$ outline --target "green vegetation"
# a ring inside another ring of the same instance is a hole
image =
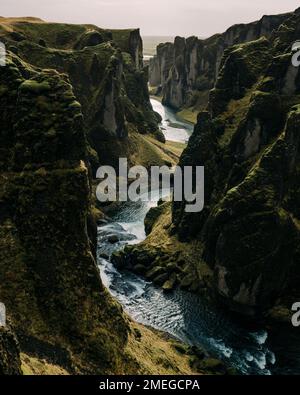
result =
[[[265,16],[258,21],[247,24],[234,25],[222,34],[216,34],[206,39],[202,39],[194,36],[186,38],[177,37],[173,40],[162,39],[161,44],[157,46],[155,56],[150,59],[149,78],[152,88],[152,92],[160,91],[163,95],[162,99],[165,104],[180,111],[184,111],[183,116],[187,115],[187,119],[193,122],[193,118],[185,113],[186,108],[196,113],[206,109],[209,98],[210,90],[215,86],[224,65],[224,54],[228,48],[235,45],[235,53],[231,52],[232,56],[239,58],[241,64],[243,60],[243,51],[239,45],[244,43],[248,45],[247,52],[248,52],[246,70],[240,68],[240,79],[249,78],[258,73],[261,63],[268,55],[269,51],[261,52],[261,59],[257,57],[254,46],[251,50],[252,43],[256,40],[261,40],[261,44],[272,36],[273,31],[277,29],[291,14],[273,15]],[[288,28],[282,36],[289,34],[290,44],[295,38]],[[236,69],[227,67],[228,75],[236,75]],[[278,45],[281,45],[282,53],[286,49],[278,38]],[[150,42],[146,42],[146,48],[150,48],[151,54],[151,37]],[[226,103],[226,91],[223,97]],[[253,49],[252,56],[248,55]]]
[[[290,319],[288,311],[299,290],[300,273],[299,268],[300,213],[298,201],[300,197],[299,170],[299,160],[300,156],[298,136],[299,122],[299,72],[290,65],[290,43],[297,34],[300,15],[299,10],[292,14],[267,18],[275,25],[286,17],[286,23],[279,26],[271,36],[271,30],[266,32],[267,38],[259,38],[262,21],[256,23],[255,32],[247,25],[233,27],[236,45],[227,48],[224,53],[215,87],[211,90],[207,110],[200,112],[193,134],[180,159],[179,165],[205,166],[205,208],[201,213],[185,213],[185,202],[173,202],[171,212],[166,204],[150,211],[145,222],[148,235],[146,240],[138,246],[126,248],[123,253],[115,257],[116,264],[138,272],[169,291],[174,287],[179,286],[194,292],[203,292],[208,297],[212,296],[232,310],[247,315],[262,315],[285,322]],[[176,84],[169,78],[164,88],[178,93],[178,86],[182,81],[179,66],[185,71],[181,61],[174,72],[177,76]],[[214,46],[221,36],[215,36],[209,43],[208,51],[215,67]],[[184,41],[177,39],[174,46],[190,45],[190,51],[194,50],[197,40]],[[258,33],[259,39],[248,42],[243,41]],[[166,56],[165,45],[159,48],[160,56]],[[200,52],[200,59],[205,60],[208,54]]]
[[[116,266],[134,271],[161,286],[167,293],[178,286],[193,292],[204,292],[211,279],[212,273],[204,263],[199,266],[199,256],[202,252],[203,248],[202,243],[196,240],[189,244],[179,241],[173,231],[171,211],[171,203],[166,202],[161,204],[156,208],[152,208],[147,215],[145,221],[146,231],[148,235],[147,239],[137,246],[126,246],[124,250],[113,255],[113,262]]]
[[[87,152],[92,154],[89,158],[94,172],[101,162],[107,160],[106,164],[113,164],[117,158],[112,151],[109,157],[106,152],[106,148],[108,141],[124,140],[124,146],[128,145],[128,125],[132,124],[137,132],[143,134],[151,134],[162,141],[163,137],[158,128],[158,119],[151,106],[147,86],[147,73],[142,67],[142,44],[138,29],[118,30],[104,30],[92,25],[77,25],[57,23],[47,23],[40,20],[9,18],[0,20],[0,38],[12,52],[18,55],[21,61],[27,62],[27,67],[43,69],[54,69],[64,77],[68,78],[74,92],[73,103],[69,103],[70,108],[81,106],[85,121],[87,138],[90,145]],[[48,89],[46,82],[41,83],[28,79],[21,88],[39,91],[41,95]],[[54,133],[54,127],[48,136]],[[44,99],[40,98],[40,106]]]
[[[177,112],[177,116],[182,119],[193,124],[194,124],[197,122],[197,118],[198,112],[197,110],[189,109],[182,109],[181,111]]]
[[[183,354],[176,350],[185,346],[159,333],[132,323],[102,285],[96,262],[96,221],[104,215],[95,205],[95,198],[92,193],[91,165],[95,169],[100,161],[114,162],[117,157],[127,155],[131,163],[149,165],[176,164],[184,147],[181,143],[162,143],[158,130],[156,116],[151,110],[144,71],[138,67],[132,54],[138,31],[114,32],[123,43],[123,52],[112,42],[108,32],[94,27],[58,24],[47,24],[39,20],[25,19],[4,20],[0,17],[0,34],[9,49],[7,67],[0,68],[0,98],[1,112],[0,211],[6,214],[0,218],[0,300],[6,304],[10,329],[0,329],[0,374],[107,374],[144,373],[189,374],[201,372],[189,363],[196,357],[191,350]]]

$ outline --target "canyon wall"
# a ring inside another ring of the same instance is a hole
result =
[[[126,344],[128,327],[120,307],[114,303],[102,285],[95,259],[96,229],[92,227],[91,202],[91,186],[89,174],[88,149],[81,106],[76,99],[68,77],[53,70],[38,70],[11,52],[7,52],[7,66],[0,68],[0,143],[1,150],[0,175],[0,301],[5,304],[11,327],[18,339],[22,352],[33,354],[64,366],[72,373],[108,373],[124,371],[125,362],[121,353]],[[6,352],[13,348],[13,337],[7,343]],[[12,358],[11,372],[18,370],[18,363],[14,363]],[[5,361],[5,354],[0,347],[1,364]],[[15,345],[15,355],[18,349]]]
[[[299,38],[300,9],[285,20],[269,39],[264,37],[241,45],[235,45],[225,51],[215,87],[210,93],[208,110],[200,113],[191,139],[180,160],[180,165],[205,165],[205,208],[200,214],[187,214],[184,209],[185,203],[173,203],[173,223],[180,240],[202,239],[203,253],[198,258],[209,266],[213,273],[210,285],[222,300],[232,308],[246,313],[261,312],[277,304],[286,304],[287,310],[299,296],[300,257],[299,252],[300,229],[299,225],[300,215],[298,204],[300,196],[299,171],[300,152],[299,137],[300,115],[300,70],[291,64],[291,44]]]
[[[180,166],[205,166],[205,207],[200,213],[189,213],[185,212],[186,202],[161,203],[157,208],[151,209],[145,220],[147,239],[139,245],[126,247],[124,251],[114,256],[115,264],[141,274],[167,291],[180,287],[218,301],[223,306],[245,315],[265,315],[291,323],[291,305],[300,298],[300,213],[299,209],[300,189],[299,177],[300,161],[300,68],[292,65],[292,45],[300,36],[300,9],[286,16],[277,29],[270,36],[229,47],[224,52],[215,86],[210,92],[207,109],[200,112],[191,138],[179,161]]]
[[[88,139],[90,145],[89,156],[94,172],[100,163],[116,165],[117,158],[113,148],[116,143],[126,145],[131,131],[143,134],[152,134],[161,138],[161,134],[158,128],[158,116],[153,111],[150,103],[147,85],[148,81],[148,70],[143,68],[142,56],[143,48],[139,30],[104,30],[92,25],[75,25],[48,23],[38,20],[23,21],[1,18],[0,23],[0,40],[6,44],[7,49],[38,69],[54,69],[61,73],[67,74],[73,87],[75,96],[81,105]]]
[[[150,105],[147,87],[147,72],[142,67],[142,44],[138,30],[118,31],[105,31],[94,26],[80,25],[48,24],[35,18],[0,18],[0,35],[7,48],[6,65],[0,69],[0,302],[6,305],[7,327],[0,327],[0,374],[191,374],[199,371],[204,373],[207,356],[201,352],[201,368],[196,363],[199,359],[192,350],[180,351],[181,344],[141,325],[132,322],[102,284],[96,260],[97,232],[97,217],[102,214],[95,206],[93,174],[99,163],[115,164],[119,156],[132,156],[138,164],[146,155],[150,163],[157,164],[166,160],[156,147],[158,133],[157,118]],[[152,153],[151,139],[155,148]]]
[[[208,100],[209,91],[213,88],[217,78],[220,67],[220,63],[225,49],[235,44],[252,41],[264,36],[268,38],[279,25],[286,19],[287,14],[272,16],[265,16],[259,21],[247,24],[241,24],[232,26],[224,33],[215,35],[209,38],[201,40],[196,37],[190,37],[186,39],[181,37],[176,37],[174,43],[170,43],[160,44],[157,48],[157,55],[150,60],[150,68],[149,73],[151,86],[157,87],[157,93],[162,95],[163,99],[163,103],[177,110],[184,108],[191,108],[196,111],[205,108]]]

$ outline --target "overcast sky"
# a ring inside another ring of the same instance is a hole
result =
[[[178,35],[187,36],[191,35],[208,36],[218,32],[222,32],[234,23],[246,23],[258,19],[265,14],[274,14],[291,11],[300,6],[299,0],[191,0],[59,0],[0,0],[0,16],[35,16],[50,21],[77,23],[91,23],[106,28],[125,28],[140,27],[142,35]]]

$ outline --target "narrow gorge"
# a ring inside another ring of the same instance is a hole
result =
[[[142,66],[142,43],[138,30],[118,31],[105,31],[94,26],[50,24],[34,18],[16,19],[0,18],[0,37],[7,47],[6,67],[0,67],[1,135],[0,274],[1,278],[0,299],[6,307],[8,325],[0,331],[0,372],[4,374],[57,374],[192,373],[194,368],[191,361],[197,358],[192,351],[177,352],[180,346],[175,339],[168,339],[159,333],[134,324],[102,284],[96,260],[97,238],[97,223],[104,215],[96,204],[94,185],[95,170],[100,163],[113,164],[120,155],[127,156],[130,161],[148,166],[175,160],[162,149],[163,134],[158,127],[159,116],[152,109],[147,89],[147,75]],[[155,350],[153,342],[159,344]]]
[[[228,47],[223,53],[214,87],[209,92],[209,98],[204,110],[199,113],[194,131],[179,161],[180,166],[205,166],[205,208],[201,213],[185,213],[186,202],[161,203],[157,208],[152,208],[145,218],[147,237],[141,244],[127,247],[113,256],[113,261],[118,268],[126,268],[151,280],[166,291],[181,288],[207,299],[240,317],[245,316],[248,323],[261,322],[262,327],[271,327],[267,335],[272,343],[272,335],[281,331],[286,336],[295,338],[294,346],[298,349],[299,339],[296,328],[291,325],[293,303],[299,299],[299,216],[297,203],[299,198],[298,166],[299,158],[299,69],[292,65],[291,43],[298,39],[300,11],[276,17],[265,17],[260,21],[250,25],[234,27],[228,30],[236,33],[236,44]],[[167,58],[162,58],[168,80],[162,86],[163,102],[179,110],[182,103],[176,105],[167,99],[167,88],[173,83],[174,90],[181,88],[177,58],[167,66]],[[157,63],[162,48],[172,48],[172,43],[158,46],[158,56],[153,58],[150,68],[150,81],[157,77],[153,64]],[[187,53],[187,58],[192,55],[181,48],[178,52],[181,61],[183,53]],[[287,356],[277,355],[277,366]],[[197,77],[208,81],[207,76],[200,72]],[[298,366],[297,356],[294,361],[286,363]],[[188,68],[188,62],[182,65],[182,72]],[[248,355],[251,366],[255,357]],[[172,83],[173,74],[179,77]],[[287,342],[278,348],[289,347]],[[265,30],[267,21],[271,30]],[[204,93],[200,88],[196,94]]]
[[[6,65],[0,69],[0,300],[6,307],[7,326],[0,326],[0,374],[109,375],[115,374],[242,375],[294,374],[300,371],[300,331],[291,325],[292,305],[300,298],[300,173],[300,71],[292,63],[292,44],[300,38],[300,8],[293,12],[263,17],[256,22],[231,26],[226,32],[205,39],[176,37],[173,43],[160,43],[154,56],[146,63],[143,58],[143,41],[139,29],[105,29],[89,24],[50,23],[38,18],[0,18],[0,40],[6,47]],[[96,198],[97,170],[102,165],[118,169],[119,158],[127,158],[128,166],[167,166],[173,170],[178,166],[205,166],[205,206],[201,212],[186,213],[187,201],[172,201],[172,190],[157,189],[151,201],[101,203]]]

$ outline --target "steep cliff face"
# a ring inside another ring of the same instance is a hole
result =
[[[0,327],[0,375],[17,375],[21,374],[21,368],[20,353],[19,346],[16,339],[14,335],[8,328]]]
[[[154,86],[158,86],[162,85],[163,86],[166,82],[168,78],[169,72],[172,67],[174,63],[174,45],[171,43],[167,43],[161,44],[157,47],[157,55],[150,59],[149,79],[150,85]]]
[[[7,48],[29,63],[41,69],[54,69],[69,76],[75,94],[82,107],[88,138],[93,149],[89,149],[90,160],[95,170],[99,163],[110,164],[115,163],[115,155],[112,148],[114,141],[120,141],[128,139],[129,131],[133,129],[142,134],[149,133],[158,134],[158,119],[151,106],[147,87],[148,71],[142,67],[142,41],[138,30],[119,30],[107,31],[91,25],[74,25],[47,23],[40,21],[18,21],[7,19],[0,21],[0,39],[6,44]]]
[[[175,38],[174,44],[170,43],[162,44],[157,48],[157,55],[150,62],[150,84],[159,88],[158,92],[162,94],[164,103],[176,109],[189,108],[196,110],[202,109],[206,107],[209,92],[214,86],[220,67],[221,60],[225,49],[235,44],[252,41],[264,36],[268,38],[277,27],[286,19],[287,14],[274,16],[265,16],[259,21],[248,24],[235,25],[230,28],[223,34],[217,34],[205,40],[201,40],[196,37],[190,37],[186,39],[179,37]]]
[[[173,221],[180,239],[200,239],[205,249],[198,260],[207,264],[213,272],[210,287],[232,308],[245,313],[264,311],[280,301],[289,304],[300,295],[299,287],[294,280],[300,275],[299,242],[300,238],[299,213],[296,202],[299,198],[299,171],[300,149],[298,132],[300,123],[300,71],[291,64],[291,45],[299,35],[300,12],[297,11],[285,20],[278,30],[272,34],[269,41],[264,38],[240,45],[236,45],[225,51],[215,88],[210,93],[209,111],[200,113],[194,133],[180,161],[180,165],[205,165],[205,208],[200,214],[187,214],[184,210],[185,204],[173,203]]]
[[[95,115],[97,103],[102,105],[98,120],[115,141],[122,141],[127,124],[118,118],[126,110],[133,118],[142,99],[148,96],[143,71],[136,68],[141,61],[140,56],[133,62],[130,54],[114,49],[112,43],[101,42],[107,32],[84,32],[66,34],[65,26],[57,33],[57,27],[44,26],[41,21],[32,20],[43,30],[39,33],[24,18],[24,26],[40,41],[39,48],[15,33],[10,23],[2,25],[21,45],[17,48],[7,41],[9,47],[6,66],[0,68],[0,301],[5,304],[9,326],[0,328],[0,374],[164,374],[207,372],[205,355],[199,359],[192,350],[178,351],[184,346],[173,340],[167,339],[161,334],[134,323],[124,314],[120,305],[112,299],[102,284],[95,258],[97,230],[95,223],[90,168],[91,148],[88,142],[90,123]],[[135,143],[130,152],[137,157],[138,148],[156,164],[162,159],[157,150],[155,158],[151,156],[150,136],[141,136],[136,132]],[[64,48],[85,47],[77,52],[71,49],[59,50],[53,49],[42,52],[46,45],[46,37],[49,43],[53,40]],[[94,59],[100,54],[86,47],[87,42],[102,46],[101,56],[107,56],[107,64]],[[140,46],[138,31],[130,33],[133,49]],[[97,81],[99,64],[106,66],[97,84],[92,88],[89,77]],[[125,43],[124,36],[112,31],[121,48]],[[56,69],[52,56],[62,60],[60,72]],[[117,157],[125,151],[116,144],[112,148]],[[144,91],[135,86],[136,77],[145,87]],[[88,58],[95,73],[87,73]],[[147,122],[142,113],[138,111],[138,121]],[[108,151],[102,135],[102,141],[101,152]],[[76,64],[75,60],[84,69],[81,76]],[[23,59],[33,58],[33,65]],[[66,66],[71,67],[67,75],[64,71]],[[152,137],[154,146],[160,143]],[[71,83],[71,75],[78,95]],[[42,55],[51,59],[38,59]],[[133,95],[136,88],[140,96]]]
[[[90,209],[90,183],[88,174],[87,145],[81,107],[76,100],[68,78],[54,70],[38,71],[9,51],[6,66],[0,68],[0,119],[1,127],[0,144],[1,148],[0,199],[0,300],[4,303],[14,331],[19,340],[22,351],[40,355],[68,367],[69,371],[95,373],[123,372],[125,366],[122,352],[126,343],[128,326],[119,306],[113,302],[102,285],[94,257],[95,236],[88,224]]]
[[[299,176],[300,147],[299,143],[300,109],[300,69],[292,65],[291,45],[300,35],[300,9],[288,17],[269,38],[262,37],[257,40],[235,45],[224,51],[215,88],[211,90],[207,110],[200,112],[193,134],[179,161],[180,166],[205,166],[205,209],[198,213],[186,213],[186,202],[173,202],[172,209],[167,202],[150,211],[145,222],[148,238],[138,246],[130,246],[114,257],[115,264],[137,272],[169,291],[177,286],[206,295],[212,295],[231,309],[247,315],[258,314],[270,314],[291,321],[291,305],[299,299],[300,259],[299,251],[300,231],[299,193],[300,189]]]

